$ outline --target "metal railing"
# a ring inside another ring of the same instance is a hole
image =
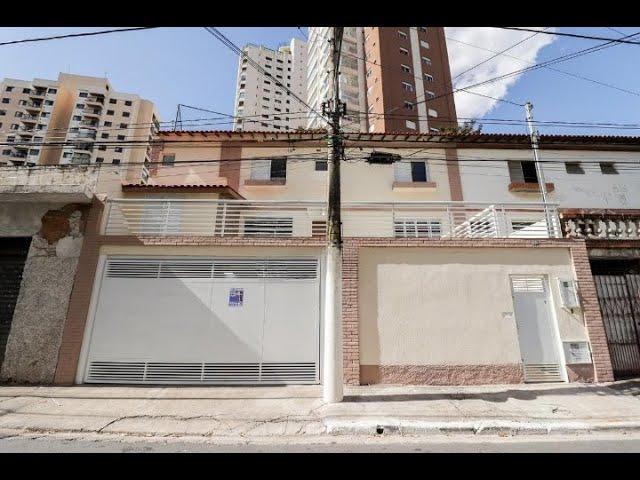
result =
[[[327,210],[325,202],[258,201],[238,200],[198,200],[192,199],[176,200],[110,199],[108,205],[104,233],[110,235],[192,235],[241,237],[254,236],[281,237],[312,237],[325,235]],[[399,203],[349,202],[343,204],[342,215],[344,237],[421,237],[444,238],[557,238],[561,236],[556,206],[524,203],[502,204],[487,204],[460,202],[405,202]]]

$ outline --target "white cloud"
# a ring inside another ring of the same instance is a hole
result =
[[[501,51],[533,34],[529,32],[491,28],[446,27],[445,32],[452,76],[454,78],[459,74],[494,55],[494,53],[461,43],[461,42],[497,52]],[[454,88],[464,87],[526,67],[537,60],[541,49],[554,41],[554,35],[538,34],[521,44],[455,79]],[[490,112],[498,102],[492,99],[459,91],[455,96],[456,111],[459,117],[480,117]],[[497,98],[508,98],[509,88],[515,84],[521,76],[520,74],[502,80],[470,89],[475,92]],[[526,99],[514,99],[518,101],[526,101]],[[521,59],[510,58],[508,55]],[[554,31],[551,27],[548,31]]]

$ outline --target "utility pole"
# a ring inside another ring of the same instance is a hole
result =
[[[530,136],[536,171],[544,208],[547,231],[550,235],[554,232],[553,225],[548,206],[548,200],[546,186],[546,182],[539,156],[538,133],[534,125],[532,110],[533,110],[533,106],[530,101],[525,104],[526,120]]]
[[[331,41],[331,55],[333,90],[333,98],[323,104],[323,113],[330,117],[330,131],[328,141],[328,172],[329,180],[327,226],[327,246],[324,309],[323,400],[327,403],[336,403],[343,400],[342,320],[341,315],[342,306],[341,289],[342,278],[341,271],[342,257],[340,164],[343,148],[340,127],[340,119],[346,111],[346,106],[340,102],[339,77],[339,62],[343,31],[343,27],[333,27],[333,37]]]

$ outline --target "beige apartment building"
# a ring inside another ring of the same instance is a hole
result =
[[[0,136],[2,147],[0,151],[0,162],[11,165],[104,164],[130,164],[131,168],[126,169],[127,179],[146,181],[151,150],[150,142],[159,130],[159,121],[153,103],[134,94],[116,92],[106,78],[100,78],[60,73],[57,80],[34,79],[29,81],[6,78],[0,85]]]

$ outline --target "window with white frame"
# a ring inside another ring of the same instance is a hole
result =
[[[400,161],[394,163],[394,173],[395,181],[400,182],[428,182],[428,170],[426,162],[422,161]]]
[[[408,120],[406,120],[405,123],[406,128],[413,130],[416,130],[416,123],[412,121]]]
[[[425,80],[425,81],[430,83],[434,81],[434,77],[431,75],[426,73],[424,74]]]
[[[436,110],[432,109],[428,109],[428,116],[430,117],[437,118],[438,116],[438,112]]]
[[[409,51],[407,49],[400,47],[399,49],[401,54],[407,56],[409,55]]]
[[[408,66],[404,64],[401,64],[401,70],[407,73],[411,73],[411,67]]]
[[[429,43],[425,41],[420,41],[420,44],[423,48],[428,49],[430,48]]]
[[[414,110],[415,107],[414,103],[413,103],[409,101],[404,101],[404,108],[407,110]]]
[[[442,230],[441,222],[436,220],[406,219],[398,219],[394,221],[394,236],[401,238],[413,237],[430,238],[441,238]]]
[[[431,99],[435,98],[436,94],[434,92],[427,90],[425,90],[425,96],[426,98]]]
[[[404,90],[412,92],[414,91],[414,88],[412,84],[404,81],[402,81],[402,85]]]
[[[403,39],[406,39],[407,38],[407,34],[404,32],[400,30],[398,30],[398,36]]]
[[[253,180],[286,180],[286,158],[272,158],[274,159],[254,160],[251,167],[250,178]]]

